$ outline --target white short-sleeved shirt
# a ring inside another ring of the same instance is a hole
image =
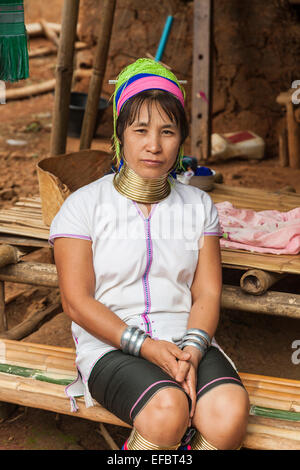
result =
[[[188,318],[192,303],[190,290],[198,260],[198,251],[205,235],[222,235],[219,223],[218,212],[209,195],[198,188],[183,184],[175,180],[169,196],[161,202],[153,204],[149,215],[143,211],[145,207],[121,195],[113,186],[113,174],[108,174],[96,181],[79,189],[67,198],[51,224],[49,241],[52,245],[57,237],[77,238],[91,241],[95,276],[95,299],[104,304],[129,325],[138,326],[155,338],[171,341],[173,337],[183,335],[186,330]],[[67,394],[71,397],[84,394],[87,406],[94,404],[88,392],[87,382],[93,366],[98,359],[115,348],[101,341],[73,322],[72,332],[76,348],[76,365],[80,373],[77,382],[67,388]]]

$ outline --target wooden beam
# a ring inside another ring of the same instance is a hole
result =
[[[269,291],[261,295],[254,295],[243,292],[243,291],[240,287],[227,285],[223,285],[221,304],[221,308],[238,310],[251,313],[272,315],[293,318],[300,319],[300,295],[289,293]]]
[[[36,285],[47,287],[58,287],[58,280],[56,266],[51,264],[44,263],[30,262],[19,262],[19,263],[6,266],[0,269],[0,280],[5,281],[25,284]]]
[[[199,161],[204,161],[209,159],[211,152],[211,126],[212,92],[212,41],[213,19],[213,0],[194,0],[193,65],[192,105],[191,147],[191,152]]]

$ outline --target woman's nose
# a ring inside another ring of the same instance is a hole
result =
[[[149,131],[147,142],[147,150],[151,152],[152,153],[157,153],[161,151],[161,145],[160,136],[156,133],[150,133]]]

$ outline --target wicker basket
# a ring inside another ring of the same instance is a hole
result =
[[[54,217],[59,210],[65,199],[73,192],[81,187],[90,183],[98,179],[111,170],[112,160],[112,156],[106,152],[95,150],[84,150],[74,153],[66,154],[48,158],[41,161],[37,164],[37,170],[39,185],[40,195],[42,203],[42,211],[43,221],[45,225],[50,226]]]

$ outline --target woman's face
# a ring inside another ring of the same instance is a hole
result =
[[[172,122],[157,102],[150,102],[151,116],[151,121],[148,110],[149,103],[144,102],[140,108],[140,112],[133,123],[124,130],[123,141],[123,149],[124,155],[129,167],[135,171],[140,176],[146,178],[153,178],[161,176],[168,173],[175,163],[179,150],[181,139],[180,131],[175,122]]]

